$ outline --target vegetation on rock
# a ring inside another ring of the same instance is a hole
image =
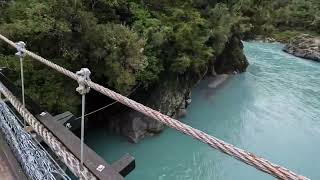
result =
[[[262,35],[268,37],[273,37],[277,40],[284,42],[287,42],[290,38],[302,33],[320,34],[320,1],[316,0],[261,0],[257,1],[253,0],[240,0],[242,5],[240,8],[243,16],[248,18],[252,28],[245,33],[247,39],[253,38],[258,35]]]

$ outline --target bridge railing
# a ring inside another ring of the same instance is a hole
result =
[[[32,136],[23,129],[23,126],[15,115],[7,105],[2,101],[0,101],[0,127],[8,144],[23,168],[28,178],[36,180],[72,180],[44,148],[40,143],[35,140]]]
[[[52,150],[62,161],[69,169],[71,172],[81,179],[97,179],[95,175],[94,175],[89,171],[87,167],[81,165],[79,159],[78,159],[61,143],[59,139],[58,139],[42,124],[23,106],[21,102],[20,103],[13,94],[0,82],[0,90],[7,100],[9,100],[12,105],[23,118],[33,129],[46,143]],[[111,179],[123,179],[120,175],[118,176],[115,174],[110,173]],[[113,174],[116,177],[112,177]]]
[[[279,179],[302,180],[307,180],[308,178],[297,174],[285,168],[270,162],[265,159],[255,155],[254,154],[236,147],[217,138],[207,134],[204,132],[187,125],[179,121],[141,104],[122,95],[100,85],[90,80],[84,79],[80,77],[76,74],[32,52],[25,49],[21,49],[13,42],[0,34],[0,39],[1,39],[34,59],[59,72],[75,80],[80,84],[87,86],[137,111],[162,123],[181,132],[194,138],[208,145],[213,148],[218,150],[244,163],[254,167],[259,170],[266,173],[271,175]],[[0,85],[0,90],[3,89]]]

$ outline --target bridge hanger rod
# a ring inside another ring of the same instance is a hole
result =
[[[297,174],[285,168],[270,162],[265,159],[255,155],[254,154],[236,147],[204,132],[194,128],[159,112],[141,104],[122,95],[89,80],[84,80],[82,83],[101,93],[135,110],[140,112],[145,115],[159,121],[164,124],[183,133],[192,137],[208,145],[213,148],[218,150],[244,163],[254,167],[259,170],[266,173],[271,175],[276,178],[286,180],[307,180],[308,178]],[[79,77],[74,73],[62,67],[39,56],[28,50],[23,50],[27,55],[52,68],[61,73],[77,81]],[[0,38],[8,43],[12,46],[16,48],[16,44],[0,34]]]
[[[24,108],[25,106],[25,93],[24,78],[23,61],[24,61],[25,53],[21,50],[25,49],[26,44],[24,42],[20,41],[21,42],[16,43],[17,47],[17,51],[19,51],[15,54],[18,56],[19,56],[20,64],[20,70],[21,84],[22,92],[21,90],[22,94],[22,103]],[[26,128],[26,122],[24,119],[23,122],[24,128]]]
[[[90,75],[91,73],[89,69],[85,68],[81,68],[81,70],[76,72],[76,75],[80,76],[78,78],[79,87],[76,88],[76,90],[82,97],[82,110],[81,115],[82,113],[81,120],[81,156],[80,161],[81,159],[81,165],[83,165],[83,155],[84,137],[84,133],[85,119],[84,121],[85,113],[85,104],[86,94],[89,93],[90,89],[91,88],[84,84],[85,79],[86,80],[90,81]]]

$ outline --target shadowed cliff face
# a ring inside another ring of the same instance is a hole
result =
[[[195,81],[199,78],[195,78],[191,75],[177,76],[173,75],[169,75],[162,78],[161,83],[157,84],[152,88],[147,91],[138,93],[137,101],[145,105],[163,113],[169,116],[177,118],[185,114],[187,105],[191,104],[191,89],[196,82]],[[108,128],[128,137],[131,142],[137,143],[138,141],[146,136],[160,133],[164,128],[163,124],[136,111],[131,109],[127,109],[127,111],[118,114],[110,121],[108,121]]]
[[[197,82],[203,78],[203,77],[192,74],[185,74],[183,75],[164,75],[159,84],[157,84],[146,92],[140,93],[138,101],[142,103],[169,116],[177,118],[186,115],[186,108],[191,102],[191,89],[195,86]],[[108,121],[108,128],[129,138],[129,140],[136,143],[146,136],[151,136],[162,132],[164,128],[163,124],[129,108],[126,112],[120,113],[112,118],[112,120]],[[217,74],[227,74],[244,72],[249,64],[243,52],[243,45],[240,39],[236,36],[232,36],[222,52],[214,62],[214,69]],[[212,63],[208,63],[208,65]]]
[[[239,37],[235,35],[234,35],[226,45],[221,55],[219,55],[214,63],[214,68],[216,72],[216,73],[220,74],[225,73],[229,74],[232,73],[240,73],[245,72],[249,64],[244,54],[243,53],[243,45]]]

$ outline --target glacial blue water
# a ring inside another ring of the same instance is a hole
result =
[[[209,89],[207,80],[202,81],[198,87],[194,88],[192,96],[192,103],[188,108],[188,115],[181,121],[239,147],[248,150],[273,162],[313,179],[320,179],[320,63],[309,61],[292,56],[281,51],[283,45],[252,42],[244,42],[245,52],[250,64],[246,73],[234,76],[218,89]],[[134,180],[250,180],[268,180],[274,178],[259,171],[213,149],[187,136],[181,134],[174,130],[168,128],[160,135],[147,138],[138,144],[131,144],[125,138],[115,135],[108,134],[104,129],[87,131],[87,143],[110,163],[126,153],[132,154],[136,159],[136,169],[125,179]]]

